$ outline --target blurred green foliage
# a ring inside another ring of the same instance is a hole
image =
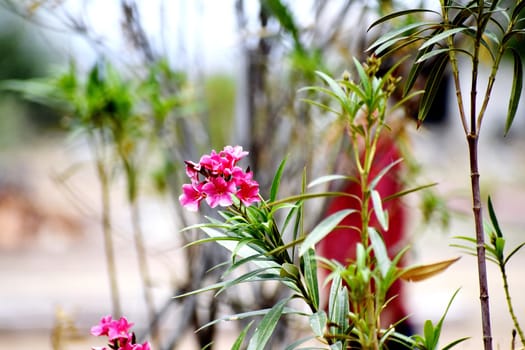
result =
[[[45,75],[52,56],[52,54],[38,38],[36,28],[12,14],[0,9],[0,80],[13,79],[27,79]],[[43,105],[22,99],[17,95],[2,90],[0,94],[0,146],[4,147],[17,144],[31,136],[35,128],[44,128],[55,127],[59,125],[60,117],[55,111]]]

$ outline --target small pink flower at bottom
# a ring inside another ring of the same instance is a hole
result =
[[[110,328],[113,322],[116,322],[116,320],[112,320],[112,316],[111,315],[107,315],[107,316],[102,317],[98,325],[93,326],[91,329],[91,334],[95,336],[107,336]]]
[[[220,176],[216,178],[210,178],[208,182],[202,186],[202,190],[206,195],[206,201],[211,208],[213,208],[219,205],[224,207],[232,205],[233,201],[231,196],[236,192],[236,187],[233,181],[228,182]]]
[[[116,319],[110,327],[109,326],[108,337],[110,341],[119,338],[123,338],[127,339],[131,338],[131,334],[127,332],[129,331],[129,330],[133,325],[133,323],[129,323],[127,319],[125,317],[121,317],[117,322]]]
[[[202,199],[206,197],[204,193],[199,190],[195,185],[191,184],[185,184],[182,186],[183,192],[179,197],[179,202],[186,208],[191,211],[198,211],[199,205]]]
[[[134,344],[131,350],[151,350],[150,344],[147,342],[146,342],[142,344]]]

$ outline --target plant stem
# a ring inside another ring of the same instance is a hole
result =
[[[515,314],[509,289],[507,276],[505,266],[505,262],[500,261],[499,266],[503,281],[503,286],[510,315],[514,324],[515,330],[518,334],[521,342],[524,347],[525,345],[525,337],[518,320]]]
[[[469,152],[471,176],[471,181],[473,205],[473,210],[475,222],[476,236],[476,244],[479,284],[482,322],[484,350],[492,350],[492,341],[490,315],[489,297],[487,275],[484,236],[483,221],[481,208],[480,189],[478,163],[478,134],[469,133],[467,137]]]
[[[141,225],[140,214],[140,209],[138,203],[138,179],[137,172],[131,161],[127,158],[122,146],[119,144],[118,148],[124,167],[128,189],[128,200],[131,216],[131,220],[135,246],[140,274],[143,286],[144,299],[150,323],[155,319],[155,307],[153,297],[150,290],[151,282],[151,278],[149,271],[147,257]]]
[[[120,302],[115,259],[113,241],[111,231],[111,227],[109,183],[108,175],[104,165],[104,161],[101,155],[97,150],[97,146],[94,144],[94,151],[96,158],[96,165],[97,175],[100,182],[101,192],[102,217],[101,221],[104,239],[105,254],[108,272],[109,281],[112,304],[113,314],[114,317],[118,317],[122,315]]]

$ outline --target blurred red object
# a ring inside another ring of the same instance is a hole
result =
[[[321,241],[317,244],[317,252],[320,256],[337,261],[345,265],[354,260],[356,255],[356,244],[361,241],[360,235],[361,221],[361,205],[356,198],[345,196],[335,197],[329,201],[324,214],[324,218],[343,209],[354,209],[359,210],[347,216],[340,224],[342,228],[336,228]],[[383,208],[388,211],[389,221],[389,230],[383,233],[375,215],[371,215],[369,226],[377,228],[379,232],[382,232],[389,256],[393,258],[399,251],[405,242],[407,213],[401,199],[396,198],[383,202]],[[393,136],[386,130],[380,137],[377,145],[377,149],[368,180],[372,181],[383,169],[401,158],[400,151]],[[407,313],[404,303],[403,285],[398,280],[389,291],[388,298],[394,297],[383,312],[382,317],[382,325],[385,327],[406,317]],[[402,164],[398,163],[389,170],[378,183],[376,189],[383,199],[402,190],[401,174],[403,170]],[[346,181],[338,190],[362,198],[360,184],[352,181]],[[320,278],[323,283],[330,271],[320,269]],[[345,153],[341,162],[349,162],[350,155]],[[328,300],[324,300],[325,306]],[[402,326],[408,327],[406,323]],[[324,296],[328,295],[327,290]]]

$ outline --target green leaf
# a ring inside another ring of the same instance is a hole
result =
[[[307,187],[309,188],[328,182],[339,180],[346,180],[354,182],[358,182],[357,178],[351,176],[341,175],[326,175],[318,178],[309,183]]]
[[[240,350],[246,336],[248,332],[249,328],[251,328],[253,321],[251,321],[241,332],[232,346],[231,350]]]
[[[425,88],[425,92],[421,100],[420,105],[418,116],[418,126],[423,122],[427,115],[430,109],[439,89],[443,76],[444,72],[449,60],[448,54],[444,53],[439,55],[437,61],[434,65],[429,75]]]
[[[341,341],[337,341],[335,344],[331,344],[330,346],[330,350],[343,350],[343,345]]]
[[[424,185],[409,189],[401,191],[383,198],[383,202],[386,202],[390,200],[404,196],[411,193],[419,191],[426,188],[432,187],[437,185],[437,183],[432,183],[430,184]]]
[[[314,249],[308,249],[301,259],[303,259],[304,273],[305,281],[308,293],[312,303],[315,309],[319,309],[319,290],[317,272],[317,262]]]
[[[413,23],[402,27],[402,28],[391,31],[386,34],[382,36],[368,47],[367,50],[371,50],[391,40],[404,33],[411,31],[416,28],[420,27],[429,26],[429,27],[435,24],[434,22],[416,22],[418,23]]]
[[[274,305],[271,309],[263,318],[256,329],[249,343],[247,350],[260,350],[264,349],[265,345],[269,340],[277,324],[283,313],[284,308],[285,304],[289,301],[289,297],[280,301]]]
[[[458,339],[454,341],[453,341],[442,348],[442,350],[448,350],[462,342],[467,340],[471,338],[469,337],[465,337]]]
[[[264,8],[272,15],[277,19],[282,27],[286,31],[291,34],[295,44],[296,49],[302,52],[303,48],[301,42],[300,43],[299,31],[292,13],[288,7],[282,1],[278,0],[262,0],[261,3]]]
[[[509,104],[505,126],[504,134],[505,136],[509,132],[515,117],[521,96],[522,89],[523,83],[523,68],[521,59],[519,53],[514,49],[510,47],[510,51],[512,52],[514,60],[514,70],[513,79],[510,97]]]
[[[444,31],[439,34],[430,37],[430,39],[425,42],[419,49],[420,50],[424,49],[438,43],[444,39],[450,36],[452,36],[463,31],[468,30],[468,28],[466,27],[460,27],[458,28],[454,28],[447,30]]]
[[[500,226],[497,219],[493,205],[490,195],[488,198],[488,205],[489,215],[493,226],[495,230],[498,237],[503,237],[502,230],[501,232]]]
[[[434,350],[437,342],[435,339],[435,332],[434,327],[431,321],[432,320],[426,320],[424,324],[424,331],[425,343],[428,350]]]
[[[383,209],[382,201],[379,192],[376,190],[372,190],[371,193],[371,198],[374,210],[374,214],[376,217],[381,227],[384,231],[388,231],[388,218],[387,214]]]
[[[504,263],[505,266],[507,263],[513,255],[519,251],[525,244],[525,242],[520,244],[505,258]]]
[[[347,216],[356,211],[358,211],[354,209],[344,209],[333,214],[329,216],[319,223],[310,233],[302,244],[298,253],[302,256],[308,249],[312,248],[328,234],[335,229],[340,222]]]
[[[270,192],[270,197],[269,201],[272,202],[276,199],[284,169],[287,159],[287,157],[284,157],[280,164],[272,182],[272,184]]]
[[[327,322],[327,316],[325,312],[326,311],[321,310],[321,311],[315,313],[311,315],[310,314],[309,321],[310,325],[315,336],[319,337],[323,337],[325,329]]]
[[[434,347],[436,347],[438,343],[441,333],[443,323],[448,312],[453,301],[457,295],[460,289],[457,289],[454,293],[449,302],[442,316],[439,321],[436,325],[434,329],[434,338],[435,342],[434,343]]]
[[[391,266],[391,261],[388,255],[384,241],[380,234],[373,228],[369,226],[368,232],[371,243],[377,263],[382,276],[385,277],[388,273]]]
[[[333,93],[334,93],[334,97],[340,101],[341,103],[345,101],[347,98],[345,93],[340,85],[331,77],[324,73],[320,71],[316,71],[316,74],[324,80],[330,88]]]
[[[275,262],[269,259],[264,260],[260,260],[260,253],[248,246],[244,245],[241,249],[237,249],[238,241],[232,241],[222,232],[209,227],[201,227],[201,230],[205,232],[209,237],[217,239],[217,242],[231,252],[236,252],[239,257],[245,258],[250,257],[254,257],[253,263],[260,267],[265,268],[279,268],[280,266]],[[227,240],[219,240],[222,238]]]
[[[271,309],[267,308],[263,309],[245,312],[226,316],[219,318],[217,318],[211,321],[197,329],[196,332],[198,332],[206,328],[221,322],[227,322],[236,321],[248,318],[255,317],[263,316],[267,314]],[[283,314],[301,314],[300,311],[289,308],[284,308]]]
[[[435,11],[427,9],[417,8],[416,9],[412,9],[404,10],[396,12],[383,16],[374,22],[370,25],[367,31],[368,31],[372,28],[380,24],[395,18],[398,17],[405,16],[414,13],[424,13],[426,12],[441,16],[441,14]]]
[[[308,336],[297,340],[286,347],[285,350],[293,350],[297,348],[297,346],[298,346],[308,341],[315,339],[315,337],[313,336]],[[301,350],[322,350],[320,349],[316,347],[317,348],[301,348]]]
[[[403,161],[403,159],[401,158],[399,158],[388,165],[381,170],[378,174],[370,183],[370,189],[375,189],[375,188],[383,176],[391,169],[396,165]]]

